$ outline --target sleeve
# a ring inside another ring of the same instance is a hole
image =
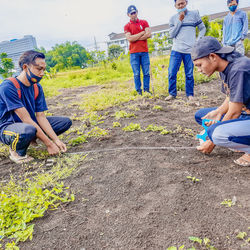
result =
[[[247,37],[248,31],[248,17],[246,13],[247,12],[242,12],[244,13],[243,16],[243,26],[241,39],[243,40]]]
[[[230,101],[233,102],[243,103],[243,99],[244,95],[243,91],[244,83],[244,72],[240,71],[241,72],[237,71],[232,74],[229,80],[230,86],[229,84],[230,94]]]
[[[223,32],[222,37],[222,44],[225,45],[225,28],[226,30],[225,18],[223,21],[223,25],[222,34]]]
[[[206,32],[206,28],[200,16],[198,11],[196,12],[197,20],[197,24],[199,31],[199,33],[198,40],[203,37],[204,37]]]
[[[35,102],[35,112],[43,112],[47,110],[48,110],[44,94],[42,86],[39,84],[37,84],[39,89],[39,94]]]
[[[130,24],[126,24],[124,27],[124,33],[126,33],[130,32],[129,25]]]
[[[5,103],[8,111],[12,111],[17,109],[20,108],[24,107],[24,106],[20,98],[19,98],[17,90],[13,83],[9,81],[4,81],[6,82],[1,84],[5,84],[4,88],[2,89],[1,94],[0,93],[2,99]]]
[[[223,94],[227,94],[226,91],[225,86],[225,82],[224,84],[225,79],[224,74],[221,72],[219,72],[220,77],[222,81],[221,87],[221,91]]]
[[[150,27],[147,21],[145,19],[144,21],[144,28],[146,28]]]
[[[174,22],[174,15],[170,20],[169,24],[170,26],[169,32],[170,38],[175,38],[178,34],[181,28],[182,24],[182,23],[178,18],[176,22]]]

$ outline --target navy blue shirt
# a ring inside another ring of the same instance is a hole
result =
[[[42,112],[48,110],[47,105],[45,99],[44,93],[41,85],[38,83],[39,94],[36,101],[34,95],[34,87],[32,86],[26,87],[22,82],[17,79],[20,85],[21,91],[21,99],[19,98],[18,93],[16,88],[12,82],[8,80],[4,80],[2,84],[0,84],[0,140],[3,141],[2,136],[5,127],[16,122],[22,122],[19,117],[15,114],[14,110],[20,108],[25,107],[31,117],[33,121],[37,122],[35,112]]]
[[[221,78],[224,82],[224,85],[222,87],[222,92],[228,94],[231,102],[235,102],[242,103],[246,106],[246,108],[250,109],[250,59],[244,56],[245,57],[242,57],[236,58],[233,62],[229,63],[225,70],[224,71],[220,73]]]

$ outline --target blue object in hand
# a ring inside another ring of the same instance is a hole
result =
[[[203,140],[204,142],[206,141],[208,136],[207,132],[208,126],[207,127],[205,123],[207,122],[214,121],[210,119],[203,119],[202,121],[202,125],[205,131],[203,134],[198,134],[197,133],[196,138]],[[221,121],[217,121],[215,122],[219,122]]]

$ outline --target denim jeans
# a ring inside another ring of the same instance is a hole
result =
[[[141,88],[140,69],[141,68],[142,68],[143,74],[143,85],[144,91],[149,91],[150,85],[150,63],[149,56],[148,52],[140,52],[138,53],[134,53],[130,54],[130,61],[134,75],[135,88],[138,93],[140,93],[142,92]]]
[[[177,78],[177,73],[179,70],[182,60],[184,64],[184,65],[186,81],[186,96],[193,96],[194,94],[194,85],[193,70],[194,66],[190,54],[182,53],[175,51],[172,50],[171,53],[170,59],[168,72],[169,84],[169,94],[173,96],[177,96],[177,90],[176,86]]]
[[[234,149],[242,151],[249,154],[250,152],[250,115],[243,112],[238,119],[229,120],[214,124],[208,127],[207,131],[209,139],[216,145],[220,146]],[[198,124],[202,125],[202,117],[212,111],[217,109],[215,108],[204,108],[197,111],[195,115],[195,118]]]
[[[6,126],[3,132],[3,139],[4,139],[3,143],[10,146],[12,150],[16,151],[20,156],[25,156],[31,141],[35,139],[37,130],[35,127],[29,124],[23,123],[13,123],[13,124]],[[47,117],[48,120],[55,133],[58,135],[61,134],[69,129],[72,124],[72,122],[69,118],[65,117],[55,117],[51,116],[53,117]]]

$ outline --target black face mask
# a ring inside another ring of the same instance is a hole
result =
[[[30,69],[28,69],[29,71],[29,75],[26,71],[26,76],[31,85],[38,83],[41,81],[42,77],[36,76],[36,75],[32,73]]]

